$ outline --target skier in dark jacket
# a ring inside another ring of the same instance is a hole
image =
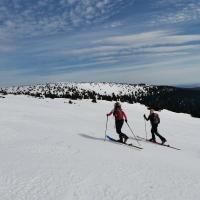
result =
[[[144,119],[148,121],[149,120],[150,120],[152,128],[151,127],[152,138],[148,141],[156,142],[156,138],[155,135],[157,135],[160,139],[162,142],[163,145],[167,140],[164,137],[159,134],[157,129],[158,127],[159,122],[160,124],[160,119],[158,114],[153,111],[155,110],[151,109],[148,117],[148,119],[144,113]]]
[[[126,123],[127,121],[127,117],[123,110],[122,110],[121,106],[119,102],[116,102],[114,106],[114,108],[111,112],[107,114],[107,117],[113,114],[114,118],[115,116],[115,121],[116,131],[119,135],[119,140],[117,141],[124,143],[126,143],[128,139],[128,136],[121,131],[124,121],[124,119]]]

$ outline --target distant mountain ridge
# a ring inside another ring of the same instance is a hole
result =
[[[144,84],[134,84],[112,83],[73,83],[68,82],[66,83],[43,84],[37,85],[1,88],[0,93],[5,94],[13,94],[18,95],[22,94],[27,95],[38,97],[55,98],[68,98],[73,100],[80,99],[92,99],[94,103],[97,100],[118,101],[131,103],[135,103],[137,102],[143,104],[156,110],[167,109],[175,112],[179,112],[191,114],[194,117],[200,117],[200,89],[195,89],[181,88],[170,86],[156,86]]]
[[[185,88],[195,89],[196,88],[200,88],[200,83],[195,83],[193,84],[188,84],[176,85],[176,87]]]

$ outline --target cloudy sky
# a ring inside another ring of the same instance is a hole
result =
[[[0,86],[4,86],[63,81],[99,81],[162,84],[174,85],[177,84],[191,84],[200,83],[200,0],[0,0]]]

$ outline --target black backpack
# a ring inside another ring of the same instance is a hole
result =
[[[160,119],[158,114],[157,113],[153,113],[153,123],[155,124],[159,124],[160,123]]]

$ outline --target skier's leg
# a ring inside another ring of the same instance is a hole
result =
[[[124,142],[125,144],[127,142],[128,138],[129,138],[126,134],[122,133],[123,134]]]
[[[159,126],[155,126],[155,134],[159,137],[163,144],[167,141],[166,140],[163,136],[159,134],[157,128]]]
[[[118,120],[115,121],[116,129],[117,134],[118,132],[119,138],[119,142],[123,142],[123,138],[121,134],[121,126],[122,128],[120,121]]]
[[[156,141],[155,136],[155,129],[153,125],[152,126],[151,130],[152,138],[151,137],[150,141]]]
[[[128,139],[128,136],[126,134],[122,133],[122,131],[121,130],[124,123],[124,120],[119,121],[122,123],[120,123],[121,127],[120,125],[121,136],[123,137],[124,141],[125,144]]]
[[[129,137],[125,134],[121,132],[123,131],[121,131],[124,121],[125,120],[120,120],[116,121],[117,126],[116,124],[117,132],[119,134],[120,142],[123,142],[123,138],[125,143],[126,142],[128,138]]]

